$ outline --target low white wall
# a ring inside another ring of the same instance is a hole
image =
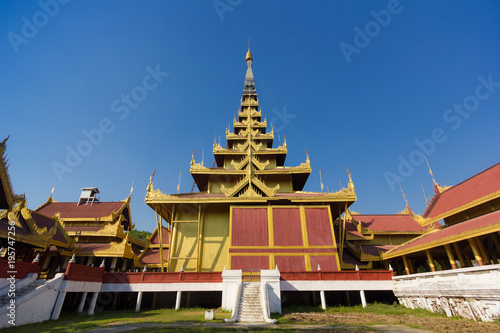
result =
[[[222,273],[222,277],[223,281],[222,286],[222,304],[221,306],[223,310],[232,311],[235,304],[235,300],[237,296],[238,287],[242,282],[242,270],[224,270]]]
[[[280,284],[281,286],[281,291],[353,291],[357,291],[361,290],[368,291],[372,291],[393,290],[393,286],[394,282],[389,280],[382,281],[370,280],[360,280],[346,281],[340,280],[336,281],[328,280],[298,281],[288,281],[282,280]]]
[[[409,308],[423,308],[435,312],[445,313],[449,316],[459,316],[475,320],[492,321],[500,317],[500,264],[433,272],[394,277],[394,292],[400,303]]]
[[[0,309],[0,328],[9,327],[14,326],[8,322],[15,318],[15,326],[45,321],[50,319],[54,305],[58,296],[60,289],[60,287],[64,277],[64,273],[57,273],[56,277],[28,293],[18,298],[15,298],[15,308],[10,308],[7,306]]]
[[[280,272],[277,270],[261,270],[261,282],[267,285],[267,295],[268,295],[267,299],[269,306],[270,313],[281,313],[281,295]]]

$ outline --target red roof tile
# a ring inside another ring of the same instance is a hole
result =
[[[497,232],[500,228],[500,210],[498,210],[485,215],[484,215],[447,227],[441,229],[437,231],[418,238],[403,245],[404,246],[399,247],[393,252],[391,252],[391,256],[394,254],[405,250],[409,250],[414,247],[432,242],[441,243],[445,244],[444,238],[452,237],[455,238],[461,234],[465,234],[475,230],[487,227],[493,224],[498,224]],[[434,247],[431,244],[429,248]]]
[[[423,215],[428,218],[433,218],[457,208],[465,205],[473,201],[484,197],[495,192],[500,191],[500,163],[499,163],[485,170],[437,195],[433,198],[430,204],[425,211]]]
[[[162,229],[162,241],[164,245],[167,244],[168,246],[169,242],[169,235],[168,231],[164,226]],[[158,233],[155,233],[151,240],[151,244],[159,244],[159,242]]]
[[[87,205],[83,204],[79,205],[75,202],[52,202],[36,211],[47,216],[52,216],[58,212],[59,212],[62,218],[101,218],[110,215],[113,211],[117,212],[124,204],[124,202],[94,202],[93,205]]]
[[[409,215],[353,215],[352,218],[355,221],[360,222],[363,228],[370,231],[383,232],[417,232],[424,231],[425,227],[422,226]]]
[[[160,264],[161,262],[160,250],[158,249],[147,249],[144,251],[147,251],[144,255],[139,261],[142,264]],[[163,252],[163,256],[164,260],[168,258],[168,249],[164,249]]]

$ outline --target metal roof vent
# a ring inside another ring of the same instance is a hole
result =
[[[86,187],[81,189],[82,190],[79,201],[77,205],[79,205],[85,203],[87,206],[90,202],[91,207],[92,206],[94,202],[99,202],[99,197],[98,199],[97,195],[99,191],[97,187]]]

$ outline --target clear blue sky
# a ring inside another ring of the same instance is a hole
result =
[[[454,185],[500,161],[500,3],[484,1],[329,1],[115,1],[70,1],[63,4],[50,0],[0,2],[0,86],[1,138],[11,136],[7,144],[11,178],[16,193],[26,193],[31,209],[46,201],[56,181],[54,198],[59,201],[77,201],[81,187],[98,186],[103,201],[125,200],[133,181],[132,218],[139,230],[154,230],[154,214],[143,202],[150,174],[156,169],[154,184],[166,193],[175,193],[181,171],[181,192],[190,192],[194,182],[188,172],[191,155],[196,148],[196,159],[211,167],[213,137],[221,135],[223,145],[226,125],[231,123],[240,101],[244,81],[247,40],[251,39],[256,85],[262,110],[282,140],[285,134],[289,150],[286,165],[295,166],[305,161],[305,148],[309,153],[313,170],[305,190],[320,191],[319,169],[326,189],[333,191],[347,185],[346,165],[352,174],[358,200],[351,208],[361,213],[396,213],[404,208],[404,201],[394,177],[399,178],[413,210],[421,214],[425,207],[421,183],[428,197],[432,195],[432,181],[422,157],[425,152],[439,184]],[[68,148],[86,154],[67,163]],[[92,143],[84,136],[83,131],[94,134]],[[60,177],[53,170],[58,165]]]

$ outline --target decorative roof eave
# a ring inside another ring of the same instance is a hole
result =
[[[20,202],[25,199],[25,194],[19,195],[14,193],[8,170],[7,162],[5,154],[6,148],[6,143],[9,137],[0,142],[0,179],[7,202],[7,207],[11,208],[18,202]]]
[[[232,169],[228,169],[220,167],[216,167],[212,168],[205,167],[198,163],[196,163],[191,165],[190,170],[190,174],[201,175],[207,175],[207,176],[215,174],[242,175],[246,174],[245,170]],[[290,174],[288,175],[296,174],[311,174],[311,168],[310,164],[302,163],[301,165],[293,167],[279,167],[271,169],[255,170],[255,174],[260,175]]]
[[[49,248],[51,240],[51,236],[49,237],[43,235],[33,234],[26,235],[22,235],[16,232],[15,238],[16,242],[28,244],[43,249]],[[0,230],[0,238],[8,239],[9,235],[8,231],[6,231]]]
[[[445,229],[436,229],[399,245],[396,247],[384,253],[382,257],[383,260],[399,257],[405,255],[423,251],[448,244],[454,243],[472,238],[481,236],[495,232],[500,232],[500,221],[484,227],[470,230],[457,234],[445,237],[419,245],[412,247],[406,249],[401,251],[397,250],[401,248],[430,234],[438,232]]]
[[[267,148],[259,150],[252,152],[256,155],[286,155],[287,153],[287,148],[284,146],[280,146],[276,148]],[[227,149],[217,145],[213,149],[213,154],[216,155],[233,155],[240,156],[248,154],[246,153],[248,152],[236,149]]]
[[[356,268],[356,265],[341,262],[341,270],[353,270]],[[358,268],[361,269],[372,269],[373,267],[373,262],[371,261],[366,264],[361,263],[357,265]]]
[[[483,204],[495,199],[500,198],[500,190],[477,199],[459,207],[457,207],[432,218],[423,218],[421,225],[427,225],[440,220],[475,207],[476,206]]]
[[[254,198],[242,197],[228,197],[224,196],[216,197],[180,197],[177,195],[164,194],[158,189],[156,190],[148,191],[145,198],[145,203],[149,205],[152,204],[159,204],[166,203],[164,204],[183,203],[223,203],[246,202],[255,202],[264,203],[270,200],[288,200],[291,202],[303,203],[308,202],[320,203],[347,202],[356,202],[356,194],[325,194],[316,196],[304,195],[303,197],[289,196],[282,192],[280,196],[270,197],[258,197]]]
[[[135,255],[132,250],[131,246],[126,237],[121,242],[117,242],[113,241],[114,242],[109,243],[109,247],[105,249],[96,251],[79,251],[78,254],[80,256],[84,256],[107,257],[121,257],[129,259],[134,259]]]

